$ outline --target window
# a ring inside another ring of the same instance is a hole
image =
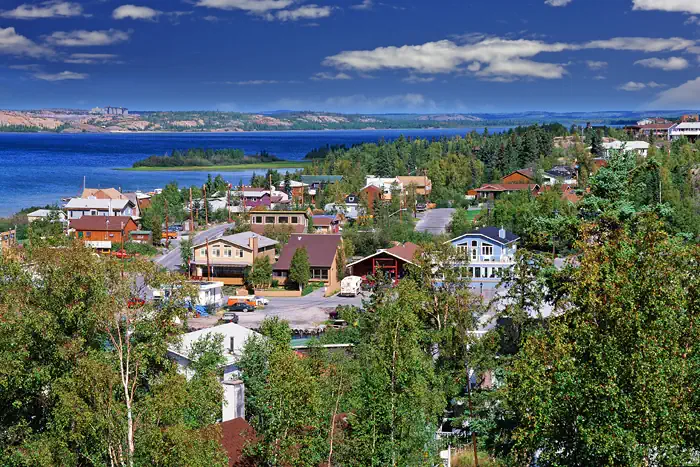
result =
[[[291,219],[291,223],[294,224],[298,224],[299,222],[298,216],[292,216]]]
[[[238,252],[238,254],[239,258],[243,258],[244,256],[244,251],[241,249],[237,250]]]
[[[91,216],[95,216],[97,215],[97,211],[95,210],[91,210],[90,213]]]
[[[225,248],[224,251],[224,256],[230,258],[232,257],[232,249],[230,248]]]
[[[487,244],[482,244],[482,255],[485,256],[492,256],[493,254],[493,245]]]
[[[313,279],[324,280],[328,280],[328,269],[312,268],[311,273],[311,278]]]
[[[82,238],[83,236],[83,232],[78,232],[78,238]]]
[[[265,219],[265,223],[268,224],[274,224],[275,222],[275,218],[272,216],[266,216]]]
[[[113,233],[109,233],[109,237],[112,238],[114,238],[115,234]]]
[[[258,224],[262,224],[263,222],[263,217],[261,216],[255,216],[254,219],[254,223]]]
[[[471,254],[472,260],[476,260],[477,259],[478,251],[478,242],[474,240],[474,241],[471,242]]]
[[[288,277],[288,271],[273,271],[273,276],[276,277],[284,278]]]
[[[86,237],[89,237],[87,238],[91,237],[91,232],[89,231],[87,232],[86,233]]]
[[[214,257],[220,257],[220,254],[221,252],[219,248],[213,248],[212,251]]]
[[[285,224],[289,223],[289,218],[287,216],[283,216],[278,218],[278,223],[283,224]]]
[[[206,250],[205,248],[201,248],[198,250],[200,258],[201,257],[205,257],[206,255]]]

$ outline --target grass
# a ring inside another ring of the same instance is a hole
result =
[[[451,462],[452,467],[474,467],[474,460],[473,451],[469,450],[465,450],[465,451],[452,455]],[[479,451],[478,456],[479,461],[478,463],[480,467],[503,467],[504,464],[494,459],[487,454]]]
[[[473,222],[475,218],[481,214],[483,212],[479,210],[468,210],[467,213],[468,219]]]
[[[273,169],[296,168],[303,168],[311,164],[311,161],[275,161],[273,162],[264,162],[244,164],[228,165],[194,166],[160,167],[144,167],[118,168],[114,170],[129,171],[214,171],[212,170],[221,171],[255,169]]]

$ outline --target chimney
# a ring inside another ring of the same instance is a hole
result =
[[[506,239],[506,232],[503,225],[499,231],[499,238],[504,239]]]
[[[252,250],[253,260],[254,262],[257,257],[259,248],[259,240],[257,236],[258,235],[253,234],[249,239],[249,245]]]

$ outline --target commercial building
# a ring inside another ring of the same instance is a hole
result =
[[[253,211],[250,216],[251,222],[251,230],[256,233],[263,235],[266,228],[277,228],[275,227],[289,228],[294,233],[305,233],[308,229],[308,222],[310,215],[310,211]]]

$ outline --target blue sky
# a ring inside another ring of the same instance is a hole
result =
[[[532,110],[572,111],[700,108],[700,0],[164,0],[18,1],[0,0],[0,107],[16,109],[50,107],[88,108],[113,104],[143,110],[215,109],[237,111],[256,111],[282,109],[372,113],[393,112],[506,112]]]

